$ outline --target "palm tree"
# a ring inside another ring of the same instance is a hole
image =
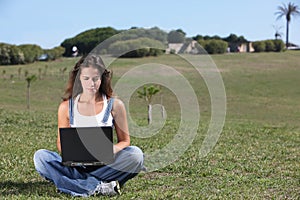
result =
[[[152,98],[156,93],[160,92],[160,88],[153,85],[149,85],[151,86],[144,86],[142,91],[137,91],[139,97],[145,99],[145,100],[148,104],[148,124],[151,124],[152,120],[152,106],[151,104]]]
[[[283,26],[278,27],[273,25],[273,27],[275,30],[275,35],[274,33],[275,39],[276,40],[278,40],[280,38],[281,40],[281,38],[283,34],[284,33],[280,32],[280,30],[282,27]]]
[[[27,109],[30,109],[30,90],[31,82],[35,81],[37,79],[36,75],[32,75],[26,78],[27,84]]]
[[[286,5],[278,6],[278,11],[274,14],[278,15],[277,19],[282,18],[284,15],[286,19],[286,47],[290,46],[289,45],[289,25],[292,16],[295,16],[300,14],[299,7],[290,2]]]

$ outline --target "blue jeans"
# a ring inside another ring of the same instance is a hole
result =
[[[83,167],[69,167],[62,165],[61,160],[61,156],[55,152],[43,149],[36,151],[34,155],[34,164],[36,169],[41,176],[54,183],[58,190],[61,192],[69,194],[73,196],[81,196],[86,197],[93,194],[93,192],[98,184],[102,181],[112,181],[118,180],[121,186],[127,181],[137,175],[141,170],[143,166],[143,152],[137,147],[133,146],[129,146],[124,149],[116,154],[115,158],[115,162],[109,165],[98,168],[94,170],[87,170]]]

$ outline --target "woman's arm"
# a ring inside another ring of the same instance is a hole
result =
[[[61,152],[61,148],[60,137],[59,128],[70,127],[69,122],[69,102],[67,101],[63,101],[60,105],[58,109],[58,129],[57,144],[57,148],[59,152]]]
[[[126,111],[125,107],[123,103],[120,99],[115,99],[113,106],[112,113],[114,119],[114,123],[116,131],[117,137],[117,144],[114,145],[114,153],[116,153],[128,146],[130,145],[130,137],[128,128]]]

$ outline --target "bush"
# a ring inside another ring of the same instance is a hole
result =
[[[265,42],[263,41],[255,41],[257,42],[253,42],[253,47],[255,51],[256,52],[264,52],[266,48]]]
[[[37,60],[40,55],[43,54],[43,50],[40,46],[31,44],[23,44],[25,45],[20,45],[18,46],[22,51],[24,55],[25,59],[25,63],[31,63]]]
[[[285,49],[285,45],[283,41],[281,40],[273,40],[274,46],[274,51],[276,52],[280,52],[284,50]]]
[[[227,51],[228,43],[222,40],[213,39],[211,40],[207,40],[203,41],[205,40],[200,41],[200,45],[204,47],[203,48],[208,52],[206,53],[213,54],[221,54],[226,52]]]
[[[137,38],[139,39],[134,39],[122,41],[117,41],[111,44],[108,49],[108,53],[117,56],[121,55],[121,57],[139,57],[152,56],[156,56],[161,55],[164,51],[165,48],[163,44],[159,41],[153,39],[147,38]]]
[[[2,65],[6,65],[10,64],[10,46],[8,44],[2,43],[0,45],[0,64]]]
[[[10,58],[11,64],[15,65],[16,64],[23,64],[25,63],[25,59],[24,54],[17,46],[13,45],[11,45]]]
[[[8,65],[17,64],[21,64],[25,63],[24,55],[23,53],[17,46],[4,43],[0,43],[0,65]]]
[[[37,45],[28,44],[16,46],[17,45],[12,45],[4,43],[0,43],[0,65],[7,65],[20,64],[31,63],[37,60],[40,56],[44,54],[47,55],[47,60],[50,59],[54,60],[55,59],[61,57],[64,52],[65,51],[63,47],[56,47],[52,49],[44,50],[39,46]]]
[[[273,40],[267,40],[263,41],[265,42],[265,51],[267,52],[271,52],[275,51],[275,46]]]
[[[176,31],[178,30],[174,31],[170,31],[167,37],[168,42],[171,43],[183,43],[185,40],[185,34],[180,31]]]
[[[259,41],[253,42],[253,47],[256,53],[257,52],[280,52],[284,50],[285,45],[283,41],[281,40],[262,40],[264,41]]]
[[[78,53],[82,55],[87,54],[92,50],[99,44],[108,38],[120,32],[110,27],[103,27],[105,28],[100,28],[92,29],[85,31],[79,34],[72,38],[67,39],[62,42],[61,46],[65,48],[64,56],[70,57],[73,53],[72,50],[73,46],[76,46],[80,52]]]
[[[62,57],[63,53],[64,55],[65,49],[66,48],[59,46],[57,47],[55,47],[51,49],[44,50],[44,53],[48,55],[49,59],[54,60],[60,57]]]

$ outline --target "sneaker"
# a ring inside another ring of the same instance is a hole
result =
[[[118,181],[112,181],[107,183],[105,182],[100,182],[97,186],[94,192],[94,195],[98,195],[99,194],[103,195],[108,196],[120,195],[121,193],[120,186]]]

